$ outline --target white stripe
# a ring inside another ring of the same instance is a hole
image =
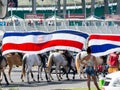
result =
[[[42,37],[40,36],[43,36],[43,40],[44,38],[43,42],[41,42],[41,43],[45,42],[52,40],[59,40],[57,39],[66,40],[70,40],[74,41],[83,42],[83,43],[87,40],[81,36],[73,35],[74,34],[69,34],[59,33],[61,34],[56,34],[46,35],[35,35],[37,36],[33,35],[30,35],[22,37],[23,36],[12,36],[3,38],[3,44],[8,43],[8,42],[11,43],[21,44],[22,43],[26,43],[30,42],[31,43],[40,43],[40,41],[38,40]]]
[[[120,36],[120,34],[109,34],[103,33],[105,34],[91,34],[90,36],[96,35],[95,36],[97,35],[104,36],[108,35],[106,36]]]
[[[112,48],[114,49],[110,49],[104,52],[93,53],[92,55],[100,57],[99,56],[109,55],[108,54],[115,51],[120,51],[120,48]]]
[[[89,41],[89,46],[95,45],[99,45],[108,44],[120,45],[120,42],[118,41],[105,40],[93,39]]]

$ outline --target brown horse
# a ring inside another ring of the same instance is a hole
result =
[[[22,57],[23,56],[22,53],[8,53],[10,54],[6,54],[5,57],[7,61],[9,67],[8,76],[9,74],[9,79],[12,83],[13,82],[11,78],[11,73],[13,66],[14,65],[18,66],[16,67],[22,66]],[[25,72],[23,68],[24,67],[22,67],[22,71],[21,76],[22,81],[24,81],[23,77],[25,77]],[[31,70],[31,76],[33,79],[34,81],[34,78]]]

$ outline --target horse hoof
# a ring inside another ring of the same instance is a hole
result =
[[[32,80],[35,82],[36,82],[36,80]]]
[[[24,82],[24,80],[21,81]]]
[[[69,78],[66,80],[71,80]]]
[[[40,81],[37,82],[40,83]]]
[[[31,84],[31,82],[28,82],[28,84]]]
[[[9,83],[6,84],[9,85]]]
[[[51,80],[46,81],[49,82],[51,82]]]
[[[82,79],[82,77],[79,78]]]
[[[76,77],[73,77],[73,81],[75,78]]]

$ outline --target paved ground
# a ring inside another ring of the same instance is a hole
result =
[[[54,77],[54,81],[50,82],[48,82],[45,80],[44,73],[43,76],[44,80],[39,82],[40,83],[36,82],[32,82],[32,81],[31,79],[31,84],[29,84],[25,81],[26,82],[21,82],[20,78],[20,74],[21,72],[20,68],[13,68],[12,73],[12,78],[14,82],[7,86],[5,83],[4,79],[3,79],[1,88],[4,90],[6,90],[8,88],[16,88],[18,90],[58,90],[67,89],[74,88],[87,87],[86,79],[82,79],[80,80],[77,74],[75,80],[72,80],[72,76],[71,74],[70,77],[71,80],[67,81],[65,76],[63,76],[63,80],[61,81],[57,81],[56,75],[54,74],[51,75]],[[35,80],[37,75],[36,69],[35,67],[34,70],[34,74]],[[92,87],[94,87],[93,82],[91,83]],[[6,69],[6,74],[8,71],[8,69]]]

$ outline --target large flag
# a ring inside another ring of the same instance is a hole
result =
[[[114,34],[91,34],[89,37],[88,47],[89,46],[91,46],[92,52],[93,55],[97,56],[101,56],[106,55],[112,52],[116,51],[120,51],[120,35]]]
[[[88,38],[88,34],[76,31],[70,30],[58,30],[60,31],[50,32],[52,33],[36,32],[5,32],[4,37],[3,35],[2,47],[2,51],[3,55],[4,55],[11,52],[15,52],[32,53],[41,53],[46,52],[51,50],[60,49],[64,49],[73,51],[78,52],[82,50],[87,38]]]

